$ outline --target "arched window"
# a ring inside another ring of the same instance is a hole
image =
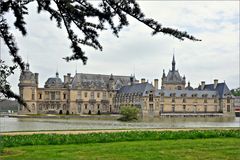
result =
[[[35,108],[35,104],[32,104],[32,109],[34,112]]]
[[[42,104],[39,105],[39,110],[42,110]]]
[[[63,110],[66,110],[66,104],[63,104]]]
[[[81,110],[81,104],[78,104],[78,111],[80,114]]]

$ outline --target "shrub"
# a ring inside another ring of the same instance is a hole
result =
[[[118,120],[126,121],[130,121],[139,119],[138,118],[139,110],[137,107],[133,106],[123,106],[122,108],[121,106],[120,113],[121,115],[122,113],[122,117]]]

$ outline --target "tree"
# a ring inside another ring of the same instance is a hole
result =
[[[12,56],[13,63],[20,67],[21,70],[24,71],[25,65],[21,57],[18,53],[18,48],[13,35],[9,30],[9,25],[6,18],[6,13],[11,13],[15,16],[15,20],[14,24],[24,37],[27,33],[25,26],[24,16],[28,14],[28,4],[35,2],[37,3],[38,13],[44,11],[48,12],[51,20],[55,20],[59,29],[63,27],[67,30],[68,38],[71,43],[71,47],[73,54],[63,58],[67,61],[76,60],[80,59],[85,65],[87,61],[87,58],[84,51],[82,50],[81,45],[85,45],[99,50],[103,49],[98,39],[100,32],[107,29],[105,25],[109,24],[114,35],[118,37],[118,34],[121,29],[129,24],[127,17],[129,15],[153,30],[152,35],[159,33],[167,34],[182,40],[186,38],[194,41],[198,41],[200,40],[190,35],[186,32],[179,31],[175,29],[164,27],[155,20],[145,17],[138,4],[135,0],[100,0],[97,8],[90,1],[84,0],[1,0],[0,5],[0,36],[8,47],[10,55]],[[83,34],[77,35],[73,29],[75,27]],[[91,17],[99,20],[95,22],[91,21]],[[119,19],[118,24],[113,21],[115,18]],[[6,92],[8,97],[14,97]],[[3,87],[6,85],[1,83],[0,85]]]
[[[133,106],[122,106],[120,110],[120,114],[123,116],[118,120],[127,121],[137,120],[138,119],[139,109],[137,107]]]
[[[232,95],[236,96],[240,96],[240,89],[234,89],[236,90],[232,89],[231,92]]]

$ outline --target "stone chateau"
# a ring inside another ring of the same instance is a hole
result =
[[[162,75],[160,88],[158,79],[154,79],[153,85],[147,82],[142,78],[140,82],[133,76],[125,76],[94,74],[77,73],[73,76],[70,74],[64,75],[64,80],[62,81],[57,72],[56,77],[48,78],[43,88],[38,86],[38,73],[32,73],[29,68],[29,64],[26,64],[26,69],[21,73],[19,86],[20,94],[27,104],[28,107],[20,106],[19,110],[19,114],[42,114],[46,113],[55,114],[94,114],[115,113],[119,113],[121,106],[129,105],[138,107],[140,110],[143,116],[173,116],[177,115],[186,116],[217,116],[234,115],[233,98],[225,82],[220,83],[215,79],[212,84],[206,84],[202,80],[201,85],[196,88],[191,87],[189,81],[186,85],[186,79],[184,75],[183,78],[175,67],[176,65],[174,56],[173,55],[172,68],[166,75],[164,69]]]

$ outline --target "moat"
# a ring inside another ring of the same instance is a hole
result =
[[[204,117],[192,118],[188,117],[170,118],[163,118],[145,119],[138,122],[121,122],[116,120],[92,119],[81,119],[67,118],[69,119],[61,118],[63,119],[55,118],[20,118],[0,117],[0,132],[23,131],[29,131],[52,130],[71,130],[106,129],[128,129],[159,128],[216,128],[226,127],[235,128],[240,127],[240,117]]]

